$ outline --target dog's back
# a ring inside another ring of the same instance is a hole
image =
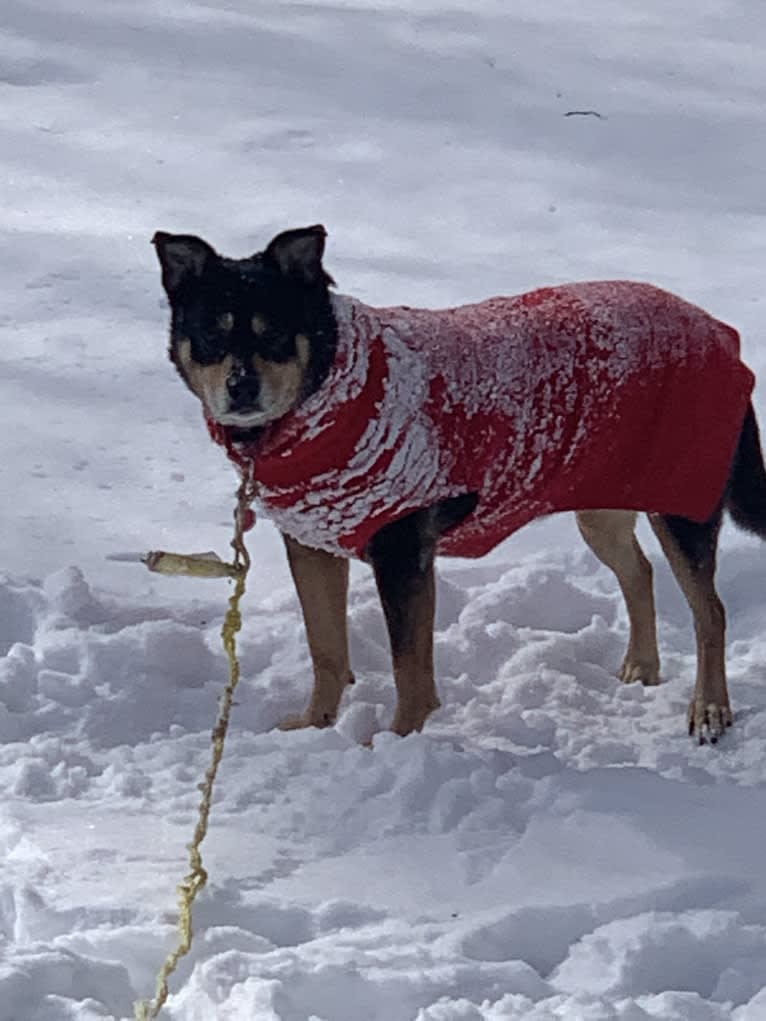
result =
[[[262,499],[280,528],[331,551],[360,554],[373,534],[388,522],[426,504],[470,492],[478,495],[478,510],[439,539],[440,554],[479,557],[533,518],[557,511],[605,508],[648,509],[701,521],[712,513],[724,488],[752,389],[753,377],[740,360],[737,332],[694,306],[649,285],[617,281],[568,285],[446,310],[372,308],[350,298],[332,298],[338,326],[338,356],[326,384],[260,446],[257,463]]]

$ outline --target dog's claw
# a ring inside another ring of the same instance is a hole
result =
[[[733,722],[733,716],[730,708],[727,704],[723,705],[713,702],[704,703],[693,699],[689,706],[688,717],[688,731],[690,736],[696,737],[699,745],[710,744],[716,744]]]

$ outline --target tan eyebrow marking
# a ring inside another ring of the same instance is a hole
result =
[[[256,314],[252,316],[251,325],[252,330],[256,335],[260,336],[264,334],[268,331],[268,323],[261,315]]]
[[[234,318],[233,313],[227,311],[219,314],[216,321],[219,328],[227,332],[232,330],[234,323]]]

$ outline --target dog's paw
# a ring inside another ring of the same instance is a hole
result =
[[[624,683],[632,683],[639,682],[646,686],[654,686],[660,683],[658,658],[650,657],[643,658],[634,656],[629,652],[625,657],[617,677]]]
[[[314,691],[307,707],[301,714],[287,718],[277,725],[279,730],[287,731],[313,727],[320,728],[327,728],[335,725],[344,687],[355,683],[354,675],[350,672],[331,678],[331,684],[326,679],[318,685],[318,690]]]
[[[277,729],[284,731],[303,729],[311,727],[326,728],[334,725],[336,721],[334,714],[325,713],[320,715],[307,711],[302,714],[288,717],[282,721],[277,725]]]
[[[693,699],[690,704],[688,712],[688,731],[690,736],[695,737],[700,745],[708,743],[715,744],[724,734],[726,729],[733,724],[733,716],[730,705]]]
[[[437,698],[420,705],[411,704],[404,707],[398,706],[391,728],[394,733],[400,736],[405,736],[413,732],[421,731],[429,715],[441,705]]]

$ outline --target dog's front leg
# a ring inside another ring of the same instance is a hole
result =
[[[404,735],[414,730],[421,730],[429,713],[439,706],[434,677],[433,656],[433,638],[435,603],[434,559],[435,551],[435,535],[429,526],[428,511],[420,511],[383,528],[368,544],[367,556],[373,567],[389,634],[398,702],[392,728],[395,733]]]
[[[350,667],[347,626],[348,560],[326,552],[305,546],[288,536],[283,535],[291,571],[302,609],[314,675],[314,686],[308,707],[300,716],[289,718],[280,725],[282,729],[294,729],[311,726],[324,727],[334,724],[344,688],[354,680]]]

